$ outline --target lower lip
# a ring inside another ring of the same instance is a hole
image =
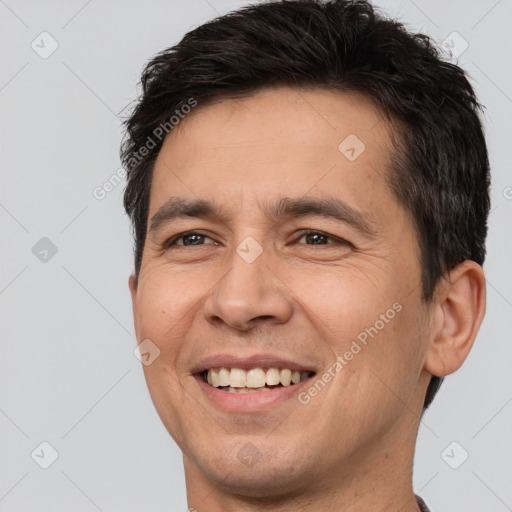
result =
[[[293,385],[275,388],[269,391],[237,393],[223,391],[211,386],[204,381],[201,375],[197,374],[195,377],[202,391],[206,396],[210,400],[220,408],[232,412],[243,412],[258,411],[266,409],[290,399],[297,395],[304,386],[308,384],[309,379]]]

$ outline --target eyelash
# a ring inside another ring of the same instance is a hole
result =
[[[320,235],[336,242],[342,245],[346,245],[353,248],[355,247],[349,242],[343,239],[335,237],[326,233],[322,231],[314,230],[301,230],[299,238],[295,240],[299,240],[305,236],[310,235]],[[197,231],[188,231],[175,236],[171,238],[164,243],[164,248],[167,249],[173,246],[176,246],[175,242],[180,239],[193,235],[198,235],[207,238],[211,238],[206,235]],[[334,245],[332,244],[304,244],[313,246],[320,245]],[[181,247],[192,247],[195,245],[187,246],[183,244]],[[197,244],[200,245],[205,245],[203,244]]]

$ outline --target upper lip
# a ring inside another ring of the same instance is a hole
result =
[[[206,357],[200,360],[192,369],[191,373],[199,373],[212,368],[238,368],[247,370],[254,368],[271,368],[286,369],[304,371],[311,371],[316,373],[316,370],[311,363],[306,364],[290,359],[284,358],[269,354],[257,354],[245,357],[239,356],[235,356],[231,354],[220,354]]]

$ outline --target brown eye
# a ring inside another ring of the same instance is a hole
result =
[[[335,244],[352,245],[346,241],[336,237],[331,236],[321,231],[306,230],[302,232],[301,237],[297,240],[298,242],[303,239],[306,240],[306,245],[330,245]]]
[[[206,239],[210,240],[212,239],[201,233],[195,232],[187,232],[174,237],[170,239],[165,243],[165,247],[168,248],[172,246],[185,246],[204,245],[202,242]]]

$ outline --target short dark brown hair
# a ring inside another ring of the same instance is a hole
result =
[[[127,173],[124,206],[132,221],[135,244],[135,278],[139,275],[146,235],[153,166],[164,139],[162,127],[172,129],[172,117],[178,118],[191,99],[202,107],[213,101],[237,97],[246,97],[267,86],[317,87],[344,92],[360,92],[373,100],[381,112],[400,127],[396,134],[391,169],[387,176],[390,187],[399,201],[412,215],[417,230],[422,266],[422,298],[429,302],[442,275],[466,259],[484,263],[490,184],[488,154],[479,113],[482,109],[464,71],[458,66],[443,59],[428,35],[409,33],[400,22],[383,17],[367,0],[297,0],[267,2],[242,8],[206,23],[186,34],[178,44],[159,53],[147,63],[141,77],[142,93],[129,117],[125,121],[126,134],[121,147],[121,159]],[[427,390],[423,411],[430,405],[444,378],[433,376]]]

